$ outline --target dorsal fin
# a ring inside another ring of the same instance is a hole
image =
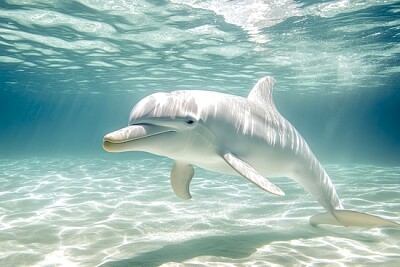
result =
[[[275,80],[272,76],[267,76],[260,79],[249,93],[248,98],[250,100],[258,103],[264,106],[270,106],[275,107],[272,97],[273,85],[275,84]]]

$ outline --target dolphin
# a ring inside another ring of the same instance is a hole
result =
[[[265,177],[289,177],[298,183],[307,191],[325,208],[326,212],[312,216],[310,220],[311,225],[327,224],[364,227],[400,227],[398,223],[376,216],[355,211],[345,210],[328,175],[304,139],[290,122],[279,113],[273,101],[272,93],[275,80],[268,76],[259,80],[250,92],[247,98],[218,92],[195,90],[184,90],[167,93],[155,93],[144,98],[135,105],[130,114],[128,126],[103,136],[103,148],[109,152],[143,151],[173,159],[174,163],[170,176],[170,182],[176,195],[183,199],[191,199],[189,186],[194,174],[193,165],[218,173],[242,176],[263,190],[274,195],[284,196],[283,190],[271,182]]]

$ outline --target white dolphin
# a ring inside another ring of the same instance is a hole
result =
[[[194,174],[193,165],[219,173],[243,176],[262,189],[276,195],[285,195],[280,188],[268,181],[265,177],[290,177],[311,193],[327,212],[310,217],[311,225],[332,224],[348,226],[363,226],[374,227],[379,226],[400,227],[397,223],[376,216],[354,211],[344,210],[333,185],[328,175],[310,149],[306,142],[293,126],[280,114],[273,103],[272,90],[275,80],[271,77],[263,77],[252,89],[247,98],[209,91],[176,91],[169,93],[156,93],[142,99],[130,112],[129,126],[108,134],[104,137],[103,148],[109,152],[143,151],[171,158],[175,161],[170,177],[173,190],[179,198],[190,199],[189,185]]]

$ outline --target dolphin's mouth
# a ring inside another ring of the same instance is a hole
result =
[[[103,141],[103,148],[108,152],[121,152],[131,150],[127,147],[127,143],[128,144],[141,139],[148,138],[168,133],[175,133],[178,131],[166,127],[149,124],[139,124],[137,125],[132,125],[118,130],[110,133],[104,136]]]

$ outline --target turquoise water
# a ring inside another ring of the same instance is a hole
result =
[[[193,199],[184,202],[174,195],[169,183],[171,160],[144,153],[107,154],[101,147],[104,134],[125,126],[132,106],[143,97],[155,92],[182,89],[204,89],[245,96],[260,77],[271,74],[276,80],[274,98],[277,108],[298,129],[327,170],[346,208],[374,214],[399,222],[400,200],[400,64],[400,5],[395,1],[182,1],[178,0],[162,1],[22,1],[6,0],[0,4],[0,266],[317,266],[400,266],[400,232],[395,229],[367,229],[336,227],[315,228],[309,225],[308,218],[324,209],[296,183],[288,179],[273,180],[287,195],[279,198],[264,193],[243,178],[217,174],[196,168],[191,187]]]

